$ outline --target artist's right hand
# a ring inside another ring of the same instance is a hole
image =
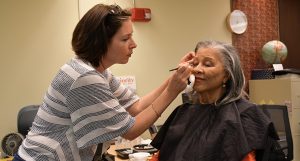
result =
[[[174,93],[178,94],[186,88],[188,81],[187,81],[192,72],[192,68],[188,62],[184,62],[180,64],[177,70],[172,74],[168,84],[167,90],[169,90],[171,92],[176,92]]]

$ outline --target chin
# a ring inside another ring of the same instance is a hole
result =
[[[195,86],[193,87],[194,91],[199,92],[201,92],[205,90],[205,88],[199,86]]]
[[[128,61],[123,61],[118,64],[126,64],[130,61],[126,60]]]

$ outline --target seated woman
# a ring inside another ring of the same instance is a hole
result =
[[[248,102],[245,98],[246,95],[244,91],[245,84],[245,80],[238,54],[236,50],[232,45],[216,41],[204,41],[198,43],[195,50],[195,57],[190,61],[193,67],[193,72],[195,79],[193,90],[190,94],[192,102],[183,104],[176,108],[164,124],[152,142],[151,145],[159,150],[159,161],[234,161],[255,160],[256,152],[264,148],[268,136],[276,137],[276,132],[270,120],[257,105]]]

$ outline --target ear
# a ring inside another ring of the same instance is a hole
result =
[[[226,70],[225,73],[223,80],[224,85],[230,78],[230,76],[228,72]]]

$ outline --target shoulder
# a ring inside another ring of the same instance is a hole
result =
[[[253,120],[252,121],[257,123],[261,125],[263,124],[268,125],[270,122],[270,120],[268,116],[266,115],[261,106],[250,102],[250,101],[243,99],[241,99],[236,102],[236,105],[240,114],[242,121],[248,121]]]
[[[91,66],[88,64],[79,59],[73,58],[72,58],[65,64],[61,67],[58,74],[56,75],[61,79],[71,79],[72,82],[77,80],[78,79],[82,77],[84,77],[88,75],[97,75],[99,76],[98,72]]]
[[[246,118],[251,119],[261,119],[268,120],[266,115],[261,106],[251,102],[248,100],[242,98],[242,99],[237,100],[234,102],[231,103],[236,107],[236,108],[242,119]]]
[[[241,98],[243,99],[240,99],[236,101],[235,100],[235,104],[241,114],[242,113],[247,112],[249,110],[253,110],[258,108],[258,107],[257,105],[253,103],[248,100]]]
[[[170,122],[176,118],[178,117],[185,116],[186,112],[188,112],[192,105],[189,103],[186,103],[182,104],[176,107],[168,117],[166,121],[166,122]]]
[[[76,58],[71,58],[73,59],[69,59],[71,60],[63,66],[62,69],[72,69],[77,72],[81,74],[85,73],[89,71],[95,71],[95,69],[88,63],[83,61],[83,60]]]
[[[94,85],[101,85],[101,84],[106,86],[108,83],[108,77],[111,77],[112,74],[111,73],[109,70],[105,71],[102,73],[99,72],[93,67],[88,63],[81,60],[77,58],[72,58],[70,61],[63,66],[62,66],[60,70],[64,73],[68,75],[73,81],[72,88],[75,88],[79,86]]]
[[[180,113],[180,114],[190,111],[192,108],[193,110],[194,105],[190,103],[184,103],[176,107],[174,111],[172,113],[176,114]]]

